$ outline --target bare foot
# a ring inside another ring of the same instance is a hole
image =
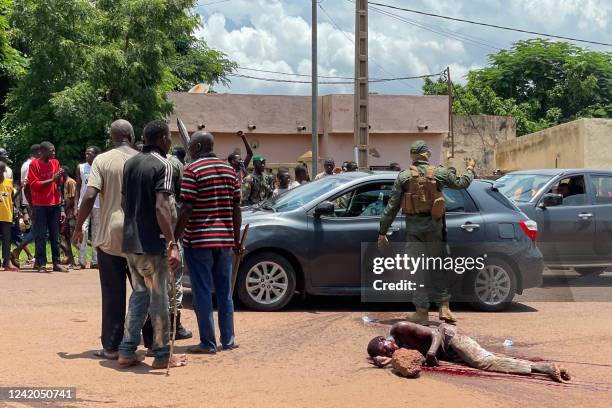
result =
[[[551,363],[550,366],[550,370],[548,373],[549,377],[555,381],[558,382],[562,383],[563,381],[561,374],[560,368],[557,364]]]
[[[187,365],[187,357],[184,353],[179,355],[174,355],[170,361],[170,367],[181,367]],[[155,359],[152,364],[152,368],[157,369],[166,369],[168,366],[168,359],[160,360]]]
[[[564,381],[569,381],[571,380],[571,376],[568,370],[565,368],[561,366],[560,365],[559,369],[561,377]]]
[[[119,356],[118,361],[118,362],[121,367],[128,367],[137,365],[144,361],[145,357],[143,354],[135,354],[129,357],[125,357]]]

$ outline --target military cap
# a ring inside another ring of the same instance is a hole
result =
[[[262,155],[255,155],[252,159],[253,162],[258,161],[264,161],[267,159]]]
[[[412,145],[410,151],[410,153],[415,154],[419,154],[432,151],[430,149],[423,140],[416,140]]]

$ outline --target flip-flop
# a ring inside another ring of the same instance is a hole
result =
[[[94,356],[97,357],[106,359],[111,360],[117,360],[119,356],[118,352],[110,352],[103,349],[94,352]]]
[[[187,352],[193,354],[208,354],[213,355],[211,354],[216,354],[216,350],[202,348],[198,346],[192,346],[187,348]]]
[[[143,354],[135,354],[129,357],[119,357],[118,360],[120,366],[125,368],[126,367],[134,366],[139,364],[142,363],[145,359],[145,355]]]

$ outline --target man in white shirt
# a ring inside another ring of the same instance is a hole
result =
[[[91,242],[94,242],[99,227],[100,219],[100,206],[99,199],[97,196],[90,215],[85,221],[82,228],[83,229],[84,239],[81,241],[79,251],[79,263],[81,268],[86,268],[87,256],[88,233],[91,227]],[[91,172],[92,164],[96,156],[101,152],[100,148],[93,146],[89,146],[85,152],[86,162],[78,165],[76,170],[77,192],[76,200],[78,207],[80,207],[86,192],[89,177]],[[97,253],[92,245],[92,254],[90,268],[94,269],[98,267]]]

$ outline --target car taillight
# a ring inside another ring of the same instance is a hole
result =
[[[533,241],[536,241],[537,237],[537,230],[538,232],[537,224],[535,221],[528,219],[519,222],[519,224],[524,233]]]

